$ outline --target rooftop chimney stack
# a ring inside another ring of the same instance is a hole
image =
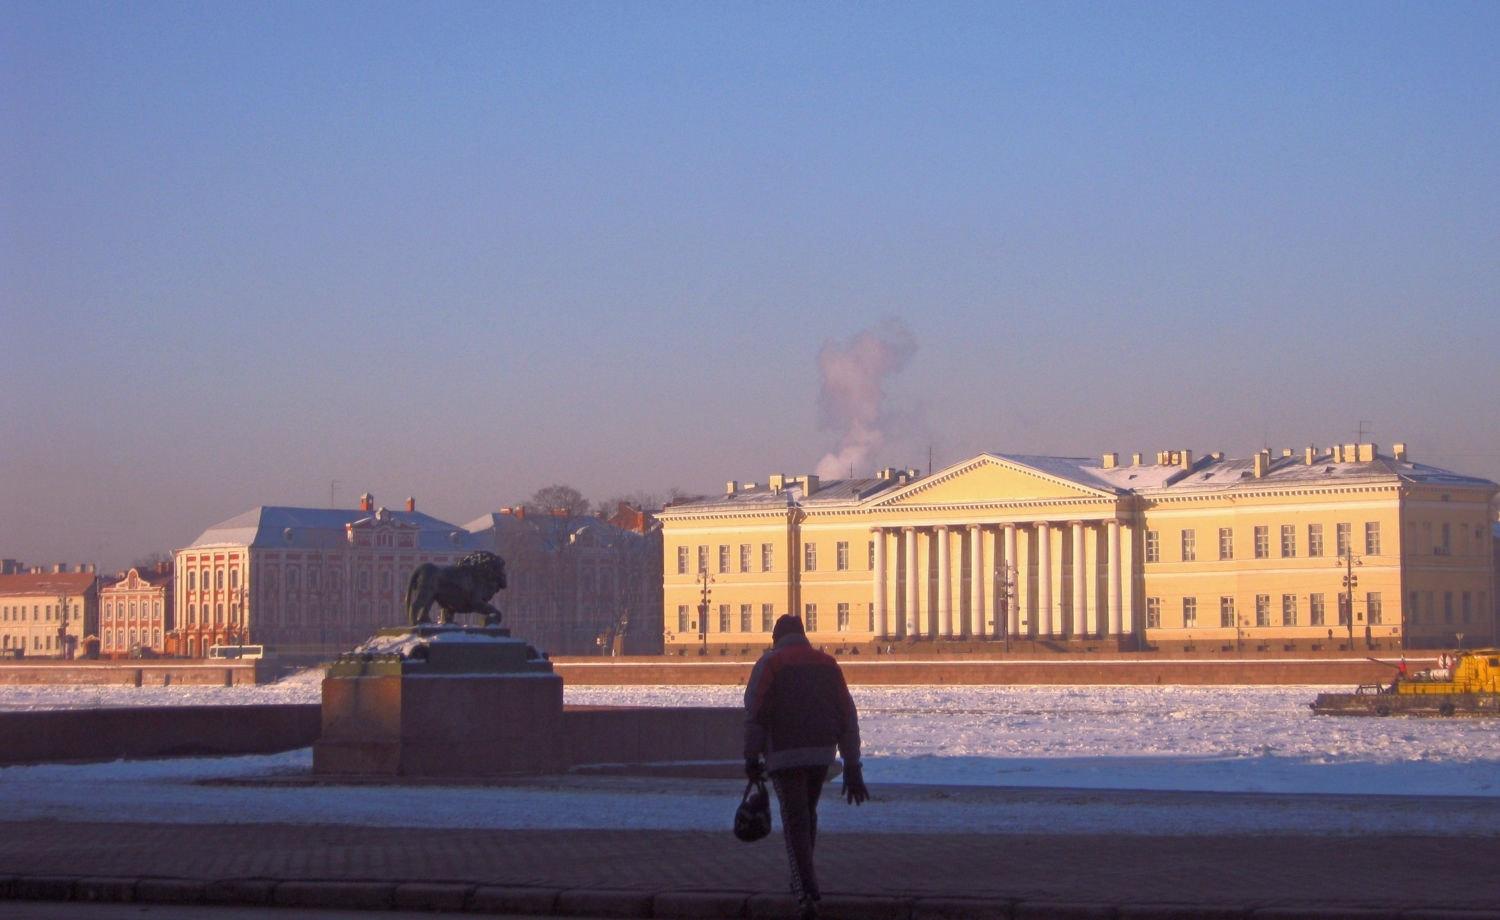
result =
[[[374,510],[374,498],[371,493],[367,492],[360,497],[360,510],[367,513]]]
[[[1395,460],[1401,462],[1408,462],[1407,449],[1407,445],[1404,443],[1397,443],[1392,446],[1392,455]]]
[[[1314,464],[1318,454],[1318,449],[1314,446],[1310,446],[1305,449],[1305,465],[1310,466]]]
[[[801,478],[803,485],[803,498],[809,497],[817,492],[820,486],[820,478],[815,475],[807,475]]]
[[[739,490],[739,481],[731,480],[727,482],[726,489],[728,495],[734,495]]]
[[[1103,456],[1102,468],[1107,469],[1115,469],[1118,465],[1119,453],[1106,453]]]
[[[1363,443],[1358,446],[1358,462],[1374,462],[1377,451],[1377,446],[1373,443]]]
[[[1142,466],[1143,455],[1139,453],[1134,453],[1132,456],[1132,465],[1137,467]]]
[[[1263,478],[1266,474],[1269,464],[1269,451],[1263,450],[1256,453],[1254,459],[1254,478],[1259,479]]]
[[[411,512],[415,512],[415,502],[414,497],[409,497],[406,501],[406,511],[410,513]]]
[[[773,492],[778,493],[784,488],[785,482],[785,476],[782,474],[772,474],[769,478],[769,487]]]

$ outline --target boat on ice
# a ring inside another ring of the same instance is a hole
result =
[[[1384,663],[1398,670],[1390,684],[1363,684],[1352,693],[1322,693],[1309,706],[1318,715],[1375,716],[1500,717],[1500,649],[1478,649],[1441,656],[1438,667],[1407,676],[1401,666]]]

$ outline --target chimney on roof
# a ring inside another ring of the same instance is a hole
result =
[[[171,571],[172,563],[164,560],[156,562],[156,573],[164,575],[169,573]],[[90,570],[94,567],[91,565]]]
[[[1354,444],[1346,444],[1344,447],[1344,458],[1343,462],[1350,463],[1356,462],[1358,457],[1358,445]]]
[[[772,474],[769,478],[769,488],[774,492],[778,493],[784,488],[785,482],[785,476],[782,474]]]
[[[524,519],[526,514],[526,509],[524,505],[515,506],[514,513],[518,519]]]
[[[1105,453],[1102,458],[1102,467],[1105,469],[1115,469],[1118,465],[1119,453]]]
[[[739,490],[739,481],[731,480],[726,483],[726,491],[728,495],[733,495]]]
[[[1305,464],[1310,466],[1314,464],[1317,456],[1317,448],[1314,446],[1309,446],[1304,451]]]
[[[415,512],[415,502],[414,497],[409,497],[406,501],[406,512]]]
[[[1404,443],[1397,443],[1392,446],[1392,455],[1394,459],[1400,462],[1408,462],[1407,451],[1407,445]]]
[[[555,508],[551,510],[551,515],[555,517],[569,517],[569,510],[565,508]]]
[[[360,511],[368,513],[374,510],[374,498],[371,493],[367,492],[360,497]]]
[[[1358,453],[1357,458],[1359,462],[1374,462],[1377,451],[1377,446],[1372,443],[1362,443],[1357,447]]]
[[[1263,450],[1256,453],[1254,459],[1254,478],[1259,479],[1265,476],[1269,466],[1270,457],[1268,450]]]
[[[1132,465],[1138,467],[1142,465],[1143,455],[1139,453],[1134,453],[1132,456]]]
[[[67,573],[68,569],[67,563],[56,563],[52,568],[52,574],[60,574]]]
[[[1284,448],[1282,451],[1282,458],[1291,458],[1294,454],[1293,449],[1289,448]]]
[[[818,491],[820,484],[820,480],[818,476],[814,475],[807,475],[799,478],[803,485],[803,498],[809,497]]]

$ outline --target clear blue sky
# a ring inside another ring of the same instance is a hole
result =
[[[724,480],[810,471],[838,437],[818,427],[818,350],[891,316],[905,322],[918,348],[887,389],[912,422],[881,447],[881,464],[945,464],[982,450],[1088,455],[1178,448],[1231,451],[1349,441],[1363,419],[1381,445],[1405,439],[1419,460],[1499,478],[1500,4],[1145,4],[3,4],[0,23],[0,555],[119,565],[142,553],[184,545],[208,525],[260,504],[326,504],[333,479],[343,506],[367,489],[392,506],[414,493],[422,509],[461,523],[559,481],[597,498],[632,489],[720,489]]]

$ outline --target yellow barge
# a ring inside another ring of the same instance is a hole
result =
[[[1409,677],[1402,674],[1399,668],[1391,684],[1362,684],[1352,693],[1321,693],[1310,706],[1314,713],[1323,715],[1374,716],[1500,717],[1500,649],[1481,649],[1455,653],[1449,667],[1423,671]]]

